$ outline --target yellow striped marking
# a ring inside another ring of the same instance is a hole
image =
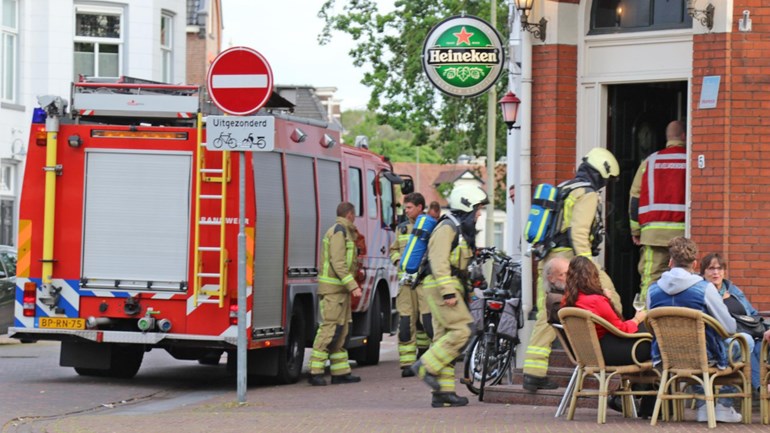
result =
[[[18,247],[17,272],[17,276],[22,277],[30,277],[31,253],[32,220],[19,220]]]

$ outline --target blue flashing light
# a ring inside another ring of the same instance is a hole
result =
[[[37,107],[39,108],[34,108],[33,112],[32,121],[33,124],[44,124],[46,120],[47,115],[46,114],[45,109]]]

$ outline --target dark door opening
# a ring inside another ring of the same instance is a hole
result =
[[[626,318],[634,315],[632,304],[634,295],[639,292],[640,277],[638,271],[639,249],[631,240],[628,212],[629,193],[633,178],[640,163],[651,153],[664,148],[666,143],[665,132],[666,125],[673,120],[686,120],[686,108],[688,104],[687,81],[671,82],[628,84],[608,86],[608,118],[607,145],[620,163],[620,180],[607,186],[605,261],[606,271],[612,279],[624,306],[623,313]]]

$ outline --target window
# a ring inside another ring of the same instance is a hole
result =
[[[384,226],[391,226],[394,218],[393,205],[393,188],[390,180],[383,175],[380,175],[380,182],[382,221]]]
[[[3,165],[0,169],[0,192],[9,194],[13,194],[14,167],[9,165]]]
[[[0,42],[0,63],[2,66],[0,70],[0,100],[8,102],[16,102],[17,96],[18,38],[19,29],[18,26],[19,19],[18,0],[2,0],[2,9],[0,27],[0,31],[2,35]]]
[[[91,9],[77,8],[75,22],[74,57],[74,76],[77,81],[79,75],[98,77],[117,77],[121,75],[122,66],[121,61],[122,35],[121,31],[122,23],[122,12],[118,9]]]
[[[0,261],[2,263],[5,273],[4,277],[10,277],[16,275],[17,261],[17,255],[10,251],[2,251],[0,254]]]
[[[590,34],[648,31],[692,27],[692,19],[686,13],[685,0],[593,0]]]
[[[503,232],[504,224],[496,222],[494,224],[493,245],[500,251],[504,251],[505,249]]]
[[[367,213],[369,218],[374,219],[377,217],[377,206],[375,189],[376,185],[376,175],[374,170],[367,170],[367,203],[368,211]]]
[[[14,245],[14,200],[10,199],[2,199],[0,202],[0,244],[5,245]]]
[[[172,64],[173,58],[172,54],[173,50],[173,19],[171,15],[164,13],[161,17],[160,39],[162,76],[162,81],[169,83],[173,83],[173,75]]]
[[[361,169],[352,167],[349,170],[348,183],[349,181],[348,190],[348,201],[355,206],[357,216],[363,216],[362,207],[362,194]]]

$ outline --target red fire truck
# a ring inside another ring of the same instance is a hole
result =
[[[363,148],[341,145],[339,133],[323,122],[295,117],[274,109],[275,150],[246,153],[246,208],[247,304],[237,304],[237,235],[239,230],[238,165],[230,152],[209,152],[205,146],[205,124],[199,87],[120,80],[116,83],[80,82],[72,84],[71,110],[61,97],[40,96],[29,145],[20,204],[17,283],[14,325],[9,336],[24,340],[61,340],[60,366],[73,367],[79,375],[131,377],[137,373],[145,352],[160,347],[176,358],[215,365],[226,351],[229,367],[235,366],[238,308],[247,308],[248,375],[273,376],[286,383],[298,380],[306,347],[311,347],[317,322],[317,267],[321,237],[335,220],[337,204],[346,199],[357,208],[356,226],[367,242],[359,258],[363,272],[359,276],[363,297],[353,302],[354,314],[348,346],[351,358],[361,365],[378,363],[382,333],[395,331],[396,270],[388,260],[387,249],[394,236],[397,186],[402,182],[386,159]]]

